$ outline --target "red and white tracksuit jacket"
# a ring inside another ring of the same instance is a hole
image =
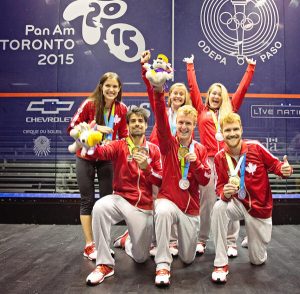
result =
[[[149,153],[148,164],[149,164],[146,170],[141,170],[135,160],[128,160],[130,157],[130,152],[126,139],[116,140],[104,146],[97,146],[94,153],[93,158],[101,160],[111,160],[113,163],[114,174],[113,185],[113,193],[121,196],[127,200],[132,205],[145,210],[153,210],[152,184],[159,186],[161,185],[162,171],[162,166],[159,148],[154,144],[144,141],[143,147],[148,148]]]
[[[241,201],[251,216],[265,219],[272,216],[273,200],[268,176],[268,172],[272,172],[277,175],[283,177],[282,173],[280,172],[281,166],[284,164],[278,158],[274,156],[261,144],[257,141],[251,140],[242,141],[242,146],[240,154],[246,153],[245,185],[246,198],[242,200],[238,198],[237,194],[232,196],[240,201]],[[215,170],[217,179],[216,180],[216,194],[224,201],[230,201],[230,199],[226,198],[223,191],[224,185],[228,183],[230,173],[226,158],[225,151],[230,155],[230,152],[226,144],[223,150],[217,153],[214,160]],[[235,167],[237,163],[233,157],[232,158]]]
[[[208,164],[206,148],[198,142],[194,141],[194,151],[197,155],[197,159],[195,162],[191,162],[187,178],[190,183],[190,187],[186,190],[180,189],[179,182],[182,177],[181,173],[180,162],[178,158],[178,150],[180,146],[177,137],[172,136],[169,125],[164,98],[164,93],[155,93],[155,116],[157,128],[157,134],[161,153],[163,160],[163,172],[162,183],[157,198],[164,198],[168,199],[177,205],[182,212],[192,215],[199,215],[199,184],[204,186],[208,184],[210,177],[211,170]]]
[[[128,136],[127,124],[126,120],[127,108],[125,104],[119,101],[115,101],[115,113],[113,129],[113,134],[112,139],[115,140],[117,135],[119,140]],[[89,123],[95,120],[95,109],[94,102],[86,98],[82,103],[73,117],[67,129],[68,133],[78,124],[84,122]],[[91,157],[87,153],[84,159],[89,160],[95,160]],[[81,150],[78,150],[76,154],[78,157],[82,157],[80,154]]]
[[[219,150],[223,148],[224,144],[223,142],[219,142],[215,139],[216,129],[215,123],[214,123],[210,109],[207,105],[203,104],[202,100],[201,93],[198,86],[195,73],[194,64],[187,63],[187,75],[189,88],[192,102],[194,106],[198,112],[198,127],[200,139],[200,142],[207,148],[208,156],[214,156]],[[237,90],[233,95],[231,100],[233,112],[237,112],[241,106],[242,103],[253,76],[255,68],[255,65],[249,64]]]

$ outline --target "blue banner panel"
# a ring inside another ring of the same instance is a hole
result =
[[[103,73],[109,71],[118,72],[123,84],[123,100],[129,108],[134,105],[143,107],[151,113],[147,135],[151,133],[154,121],[141,77],[140,54],[146,49],[150,49],[152,54],[151,62],[160,52],[166,54],[175,70],[173,82],[183,82],[187,84],[186,66],[182,59],[193,55],[198,84],[203,96],[213,82],[222,82],[231,94],[235,92],[247,67],[246,57],[256,59],[256,70],[240,111],[243,124],[244,138],[257,139],[279,158],[286,154],[294,167],[294,174],[288,181],[281,181],[270,175],[273,194],[292,194],[299,195],[300,191],[300,130],[299,126],[300,108],[300,42],[299,37],[300,17],[300,1],[270,0],[208,0],[198,1],[152,0],[48,0],[42,1],[2,0],[0,4],[0,64],[0,143],[1,161],[0,193],[14,193],[22,195],[78,195],[75,168],[75,155],[69,153],[67,147],[74,141],[66,132],[68,124],[81,103],[94,89]],[[199,140],[198,129],[195,138]]]

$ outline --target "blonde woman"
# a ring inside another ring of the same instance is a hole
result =
[[[188,82],[191,98],[193,105],[198,112],[198,128],[201,142],[207,149],[210,165],[213,170],[214,163],[214,157],[218,151],[222,149],[224,145],[219,123],[221,118],[232,111],[237,112],[241,106],[244,98],[253,76],[255,69],[256,62],[252,59],[246,58],[248,66],[244,75],[236,91],[230,100],[228,92],[224,85],[220,83],[214,83],[209,88],[206,97],[205,102],[203,103],[200,90],[197,83],[193,60],[195,60],[193,55],[189,58],[183,58],[186,65]],[[206,243],[209,237],[211,222],[211,212],[214,204],[217,198],[215,191],[214,178],[214,174],[212,173],[209,184],[204,187],[200,187],[200,205],[201,209],[200,218],[200,230],[198,236],[197,254],[202,255],[205,251],[206,247]],[[228,251],[228,257],[237,257],[236,240],[238,236],[239,228],[239,222],[230,222],[227,239]]]

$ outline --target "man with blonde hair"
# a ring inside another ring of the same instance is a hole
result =
[[[192,263],[195,257],[197,241],[197,229],[199,226],[199,184],[205,185],[209,182],[210,174],[210,169],[207,160],[207,153],[206,148],[199,143],[193,140],[193,134],[197,120],[197,112],[191,105],[185,105],[179,108],[177,112],[176,123],[176,134],[174,137],[171,132],[167,115],[164,94],[162,89],[155,88],[154,103],[155,101],[155,116],[157,127],[157,132],[160,149],[163,161],[163,170],[162,183],[155,202],[155,212],[154,216],[157,247],[157,252],[155,257],[156,267],[156,273],[155,284],[158,286],[166,286],[170,284],[170,271],[172,260],[172,256],[169,250],[169,243],[172,225],[176,225],[178,234],[178,254],[182,261],[187,264]]]
[[[289,165],[286,154],[283,158],[283,162],[274,156],[261,144],[257,141],[251,140],[242,140],[242,123],[239,115],[235,113],[228,113],[221,121],[220,125],[225,144],[224,149],[217,153],[214,160],[216,175],[217,175],[216,190],[217,194],[221,200],[217,201],[213,207],[212,216],[212,230],[215,246],[216,253],[214,263],[214,270],[212,274],[212,282],[225,283],[229,272],[226,239],[229,220],[233,221],[244,220],[246,232],[248,237],[249,258],[251,263],[255,265],[263,264],[267,259],[267,246],[271,239],[272,223],[272,211],[273,203],[271,190],[268,177],[269,170],[280,177],[289,177],[292,173],[292,167]]]

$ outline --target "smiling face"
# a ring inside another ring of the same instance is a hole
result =
[[[208,104],[211,109],[215,110],[220,108],[222,103],[222,95],[221,97],[222,92],[221,88],[218,86],[213,86],[208,93]]]
[[[102,92],[103,90],[103,95],[105,99],[105,103],[106,102],[110,103],[115,100],[118,95],[119,91],[120,91],[120,87],[118,82],[117,79],[113,78],[109,78],[103,83]]]
[[[173,110],[177,110],[180,107],[185,104],[186,98],[186,91],[185,87],[181,86],[177,86],[173,88],[169,95],[170,101],[171,106]]]
[[[142,115],[138,115],[134,113],[132,113],[128,121],[127,127],[128,125],[129,134],[133,137],[139,137],[144,135],[146,131],[147,127],[147,123],[145,121],[143,116]]]
[[[229,123],[224,123],[224,125],[222,127],[222,132],[224,139],[224,141],[230,149],[240,149],[242,142],[242,127],[240,123],[236,121],[235,122]]]
[[[177,113],[176,126],[176,133],[179,141],[182,145],[187,146],[190,142],[191,141],[193,132],[195,128],[196,123],[195,118],[192,114],[186,114],[182,112]]]

